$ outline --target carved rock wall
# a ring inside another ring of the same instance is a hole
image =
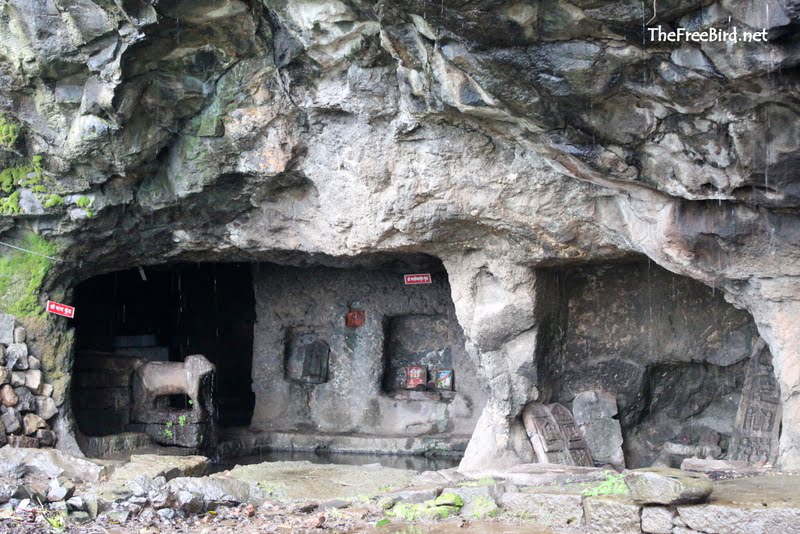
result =
[[[76,282],[99,272],[167,261],[279,261],[287,250],[338,258],[385,251],[424,252],[444,260],[458,317],[489,397],[463,466],[530,460],[517,417],[525,403],[538,397],[537,331],[548,324],[546,306],[536,303],[538,267],[643,254],[662,267],[714,287],[736,306],[748,310],[770,347],[785,409],[780,461],[784,467],[800,467],[800,251],[796,162],[800,152],[797,2],[773,3],[767,18],[756,1],[662,2],[652,23],[693,28],[712,25],[770,29],[768,44],[661,44],[648,41],[641,22],[652,19],[651,6],[621,0],[530,3],[515,1],[317,0],[167,0],[118,3],[8,0],[0,6],[0,106],[26,133],[7,160],[42,154],[45,172],[57,181],[66,205],[2,220],[2,239],[13,242],[33,228],[60,245],[60,257],[83,262],[56,265],[39,296],[67,298]],[[64,343],[49,370],[59,378],[69,375],[69,343]]]

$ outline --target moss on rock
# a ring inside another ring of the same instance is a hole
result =
[[[444,493],[435,499],[419,503],[398,503],[386,514],[393,517],[401,518],[407,521],[431,521],[444,519],[458,514],[464,504],[461,497],[452,493]]]
[[[42,256],[52,256],[57,253],[57,247],[37,234],[29,233],[22,238],[19,246],[37,254],[32,254],[16,250],[0,257],[0,311],[20,317],[40,316],[45,313],[38,300],[40,289],[46,275],[52,265],[52,261]]]

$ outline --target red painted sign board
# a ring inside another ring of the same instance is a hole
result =
[[[74,318],[75,314],[75,308],[70,306],[51,301],[47,301],[46,310],[47,312],[69,318]]]
[[[423,273],[419,274],[408,274],[404,275],[405,286],[406,285],[431,284],[432,280],[431,275],[427,273]]]

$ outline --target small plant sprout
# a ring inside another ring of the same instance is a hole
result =
[[[606,479],[595,486],[591,488],[588,488],[582,492],[582,496],[590,496],[623,495],[628,493],[627,487],[624,481],[624,476],[621,474],[612,473],[610,471],[606,473]]]
[[[180,415],[178,418],[178,422],[179,426],[183,427],[184,426],[187,424],[187,416],[185,415]]]

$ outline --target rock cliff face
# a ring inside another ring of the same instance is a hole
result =
[[[442,258],[448,273],[456,314],[489,395],[462,467],[511,464],[531,458],[518,417],[523,405],[545,393],[537,369],[546,286],[541,268],[644,256],[670,271],[703,282],[749,313],[772,353],[784,408],[780,461],[785,468],[800,468],[800,181],[796,175],[800,156],[800,6],[794,0],[663,0],[653,4],[627,0],[438,0],[291,0],[1,0],[0,5],[0,110],[22,129],[18,140],[4,143],[2,166],[20,165],[40,154],[45,186],[14,182],[2,193],[23,199],[0,222],[4,242],[17,242],[31,227],[59,246],[62,262],[52,268],[38,297],[68,298],[77,281],[114,269],[172,261],[292,261],[301,253],[331,263],[368,253],[415,252]],[[655,27],[768,29],[767,43],[661,43],[651,41],[645,23]],[[42,364],[56,383],[70,371],[70,334],[61,325],[49,327],[62,340]]]

